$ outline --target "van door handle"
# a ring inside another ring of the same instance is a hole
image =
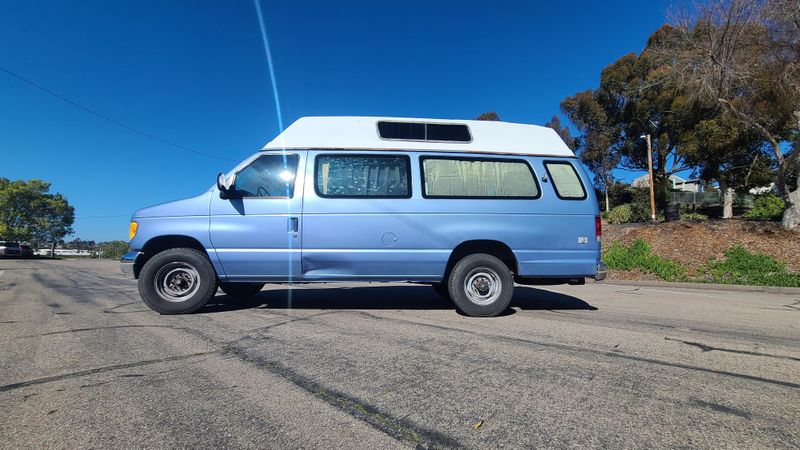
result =
[[[299,219],[294,217],[290,217],[289,219],[288,217],[287,228],[287,232],[292,233],[297,233],[299,229]]]

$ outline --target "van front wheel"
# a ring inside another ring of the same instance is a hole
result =
[[[506,310],[512,298],[514,285],[512,273],[502,261],[490,254],[474,254],[461,259],[454,267],[448,279],[448,290],[452,299],[460,311],[470,316],[481,317],[495,316]]]
[[[152,309],[162,314],[181,314],[194,312],[204,306],[207,301],[213,297],[217,289],[217,277],[213,267],[205,254],[197,250],[189,248],[172,248],[156,254],[145,263],[140,272],[138,282],[139,293],[145,303]]]

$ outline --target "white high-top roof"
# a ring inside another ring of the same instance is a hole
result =
[[[492,121],[458,120],[380,117],[303,117],[294,122],[273,140],[264,146],[263,150],[302,149],[373,150],[402,150],[448,152],[467,152],[557,156],[574,157],[573,153],[554,130],[541,126]],[[468,126],[472,138],[472,142],[447,142],[386,139],[381,138],[378,133],[377,123],[382,121],[442,124],[459,124]]]

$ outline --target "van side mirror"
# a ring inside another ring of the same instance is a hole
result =
[[[227,186],[226,188],[225,183],[226,182],[225,177],[223,173],[219,173],[216,180],[217,188],[222,192],[227,190]]]
[[[236,178],[236,174],[232,175],[230,184],[228,184],[225,176],[223,173],[219,173],[216,181],[217,187],[220,193],[221,198],[225,199],[233,197],[234,190],[232,188],[235,184]]]

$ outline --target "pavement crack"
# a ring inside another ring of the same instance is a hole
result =
[[[0,385],[0,392],[4,392],[26,387],[54,382],[117,370],[144,366],[168,362],[180,361],[213,354],[219,354],[221,350],[213,350],[215,351],[202,352],[141,361],[100,367],[76,372],[41,378],[3,385]]]
[[[635,288],[631,289],[622,289],[614,291],[617,293],[632,295],[644,295],[641,291],[640,293],[640,288]]]
[[[771,354],[759,352],[732,349],[717,347],[697,342],[683,340],[669,337],[665,337],[664,340],[678,342],[701,349],[704,352],[718,351],[723,352],[748,355],[753,356],[760,356],[779,359],[783,359],[795,361],[800,361],[800,358],[788,356]]]
[[[92,387],[100,386],[106,384],[110,383],[113,380],[104,380],[106,381],[101,381],[96,383],[92,383],[81,385],[78,387],[81,389]]]
[[[84,328],[66,330],[43,333],[34,335],[23,336],[20,338],[29,338],[45,336],[64,334],[111,329],[132,328],[159,328],[182,329],[184,328],[171,325],[149,325],[143,324],[141,325],[127,325],[107,326]]]

